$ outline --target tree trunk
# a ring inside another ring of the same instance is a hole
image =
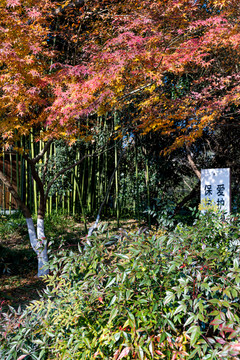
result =
[[[42,216],[39,216],[37,223],[37,236],[35,229],[31,215],[31,214],[28,208],[22,200],[18,194],[17,190],[7,177],[0,170],[0,179],[4,183],[11,193],[14,198],[21,209],[26,219],[30,243],[38,258],[38,277],[44,276],[50,272],[47,268],[42,267],[47,265],[48,260],[47,253],[47,243],[44,232],[44,221]],[[44,207],[44,204],[41,206]],[[43,211],[43,209],[40,210]]]
[[[38,243],[40,246],[38,250],[37,257],[38,255],[38,273],[40,270],[40,274],[37,275],[39,276],[43,276],[49,274],[49,270],[47,264],[48,264],[47,245],[47,241],[45,236],[44,227],[44,219],[40,218],[38,218],[37,221],[37,233]]]
[[[38,272],[36,276],[41,277],[48,274],[50,270],[46,267],[48,262],[47,249],[47,243],[44,232],[44,220],[38,218],[37,221],[37,236],[35,229],[32,218],[30,217],[31,218],[26,218],[26,220],[28,231],[30,242],[33,249],[37,255],[38,261]]]

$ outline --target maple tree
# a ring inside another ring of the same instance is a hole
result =
[[[37,170],[36,165],[48,153],[50,145],[55,139],[64,138],[70,145],[79,138],[90,139],[89,135],[94,131],[94,115],[118,112],[124,115],[127,111],[132,117],[130,125],[144,134],[153,131],[172,138],[172,143],[166,151],[192,142],[198,137],[221,122],[230,122],[233,116],[239,113],[239,55],[240,50],[239,13],[238,1],[200,0],[130,0],[126,1],[108,0],[53,2],[40,0],[37,4],[30,0],[4,0],[0,6],[0,41],[0,92],[1,145],[7,148],[11,147],[22,154],[31,167],[32,175],[39,187],[41,200],[38,216],[41,222],[44,218],[46,198],[49,192]],[[34,134],[34,141],[44,140],[45,147],[34,157],[16,145],[22,135]],[[15,186],[0,172],[1,179],[11,190],[24,212],[27,219],[31,218],[29,212],[18,197]],[[40,231],[39,238],[43,238],[44,233]],[[118,130],[125,126],[124,120]]]
[[[61,118],[57,126],[48,123],[49,110],[54,98],[51,86],[52,77],[57,78],[51,71],[51,65],[55,55],[53,46],[49,46],[50,32],[50,26],[56,14],[56,7],[50,2],[43,1],[37,4],[31,1],[6,1],[1,3],[0,11],[1,15],[0,81],[1,95],[0,93],[1,146],[3,151],[15,151],[27,162],[32,178],[36,182],[40,196],[37,224],[37,234],[36,234],[30,210],[18,194],[17,187],[2,169],[0,173],[0,179],[8,188],[26,218],[31,245],[38,256],[38,277],[49,273],[46,265],[48,260],[47,255],[47,243],[44,231],[44,219],[46,208],[46,202],[52,185],[62,174],[82,162],[87,155],[77,160],[74,164],[69,163],[52,175],[50,179],[46,179],[50,157],[50,146],[54,140],[64,137],[65,141],[70,144],[86,136],[86,126],[80,126],[78,119],[72,123],[62,124]],[[33,138],[35,142],[45,145],[36,147],[38,153],[30,152],[28,147],[22,147],[20,143],[21,136]]]
[[[74,75],[75,71],[79,71],[80,81],[68,83],[68,89],[71,94],[69,103],[68,116],[77,109],[90,112],[94,109],[100,112],[115,108],[121,109],[132,103],[136,109],[134,123],[142,128],[144,132],[159,130],[164,134],[177,134],[173,148],[202,135],[204,128],[215,125],[220,121],[230,121],[233,113],[238,113],[239,97],[239,7],[237,2],[209,1],[129,1],[118,7],[118,13],[109,10],[99,21],[102,27],[106,21],[108,32],[98,35],[94,42],[93,36],[81,51],[88,54],[86,64],[65,69],[65,77]],[[58,110],[58,101],[52,105]],[[86,43],[85,38],[78,42]],[[64,95],[68,94],[68,90],[64,91]],[[96,28],[100,26],[97,22]]]

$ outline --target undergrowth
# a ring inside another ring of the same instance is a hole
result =
[[[4,360],[15,359],[26,354],[29,359],[104,359],[108,360],[133,359],[192,359],[196,360],[219,359],[238,359],[240,345],[240,303],[239,227],[238,218],[225,221],[219,216],[212,213],[207,213],[196,220],[194,226],[178,225],[174,231],[167,233],[160,232],[156,235],[138,232],[130,233],[125,232],[102,239],[101,233],[96,233],[91,239],[91,245],[83,248],[79,246],[78,251],[61,250],[50,259],[51,274],[46,280],[48,284],[40,299],[31,303],[22,314],[13,309],[11,314],[2,314],[1,323],[1,338],[0,357]]]

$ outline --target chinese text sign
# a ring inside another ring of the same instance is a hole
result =
[[[226,212],[228,215],[230,212],[230,168],[220,168],[216,169],[201,169],[201,203],[206,205],[210,205],[214,204],[217,205],[220,210]]]

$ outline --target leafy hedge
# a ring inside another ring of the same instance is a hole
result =
[[[138,233],[132,234],[122,233],[122,236],[99,241],[97,234],[91,239],[93,246],[77,252],[67,252],[63,251],[51,259],[52,274],[47,281],[48,285],[41,299],[32,303],[21,316],[12,314],[12,320],[2,322],[0,356],[2,360],[17,359],[20,355],[28,354],[28,359],[116,359],[192,359],[196,360],[217,359],[237,359],[240,347],[240,275],[238,239],[239,235],[238,219],[223,222],[219,216],[208,213],[197,220],[193,227],[178,226],[174,232],[153,236]]]

